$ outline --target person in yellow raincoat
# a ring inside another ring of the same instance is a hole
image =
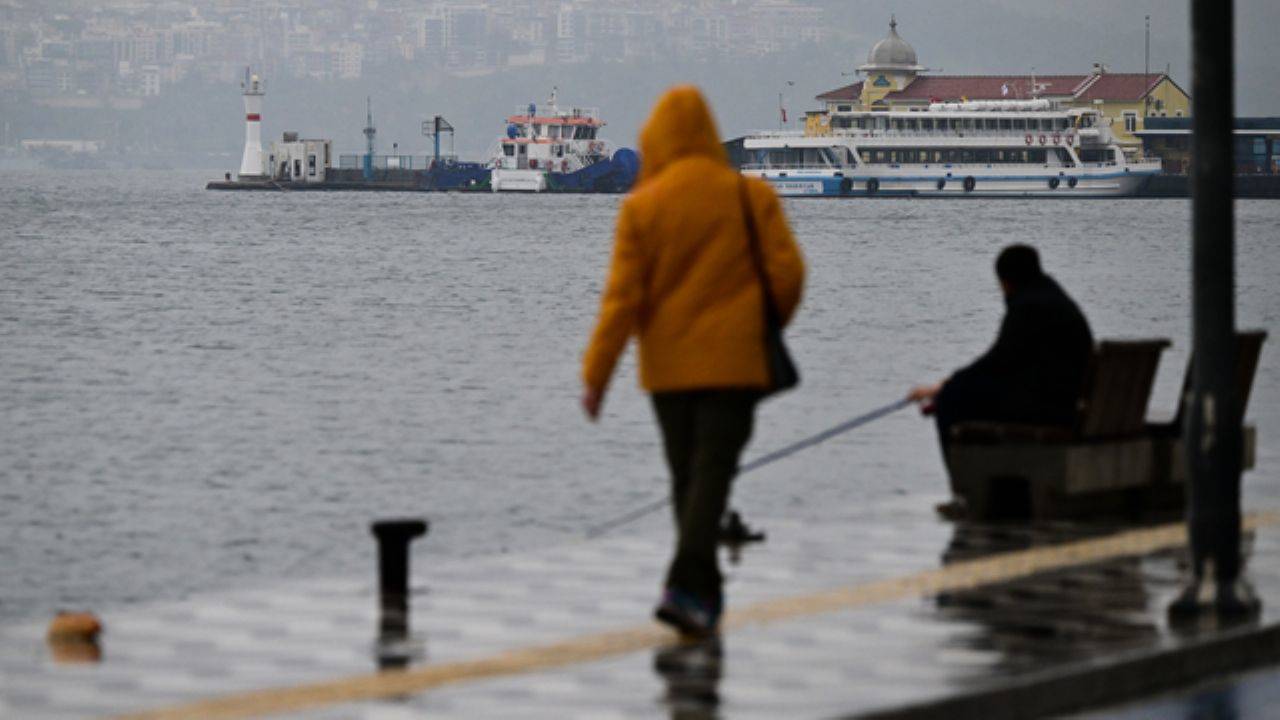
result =
[[[800,301],[804,274],[803,260],[774,191],[763,181],[745,178],[729,165],[707,104],[696,87],[682,86],[669,89],[658,101],[640,136],[641,168],[637,183],[620,208],[611,263],[597,323],[583,358],[583,408],[592,421],[598,417],[611,374],[630,336],[638,337],[640,385],[651,394],[671,474],[677,541],[656,616],[687,635],[713,634],[723,608],[722,579],[717,560],[718,529],[742,451],[750,437],[756,404],[769,383],[764,344],[764,292],[753,262],[744,206],[754,215],[765,273],[782,322],[788,322]]]

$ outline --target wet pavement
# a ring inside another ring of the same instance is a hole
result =
[[[436,558],[428,538],[415,544],[411,636],[379,644],[375,579],[326,580],[206,595],[189,601],[106,612],[98,662],[60,662],[44,644],[44,625],[29,623],[0,628],[0,718],[80,718],[172,708],[171,716],[254,716],[270,709],[305,718],[511,717],[557,718],[702,717],[750,718],[855,716],[945,700],[1136,653],[1163,651],[1218,633],[1213,627],[1177,632],[1166,624],[1164,609],[1182,584],[1183,550],[1166,541],[1177,529],[1154,531],[1155,544],[1107,545],[1117,528],[1064,525],[1026,526],[953,525],[919,512],[882,507],[851,510],[844,521],[821,525],[761,517],[747,518],[768,530],[768,542],[743,548],[727,571],[730,610],[721,639],[685,645],[648,620],[670,540],[662,518],[618,536],[469,560]],[[1280,528],[1271,514],[1249,536],[1249,575],[1266,604],[1260,627],[1280,620]],[[245,697],[245,691],[292,686],[292,693]],[[197,707],[183,704],[219,698],[221,703]],[[379,667],[408,669],[374,675]]]
[[[1208,681],[1184,690],[1098,711],[1073,716],[1072,720],[1271,720],[1280,715],[1280,666],[1273,666],[1262,670]]]

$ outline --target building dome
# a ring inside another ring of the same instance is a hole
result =
[[[889,35],[876,43],[868,55],[867,62],[858,69],[866,71],[887,70],[902,70],[917,71],[923,69],[918,63],[917,54],[911,45],[898,35],[896,18],[891,17]]]

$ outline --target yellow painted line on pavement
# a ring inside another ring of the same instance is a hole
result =
[[[255,717],[413,694],[448,685],[577,665],[670,644],[674,638],[671,632],[652,623],[558,642],[507,651],[486,658],[355,676],[289,687],[271,688],[218,697],[124,716],[120,720],[167,720],[180,718],[223,719]],[[899,577],[804,595],[760,602],[725,614],[723,629],[731,630],[909,598],[978,587],[1048,571],[1130,556],[1139,556],[1187,544],[1185,523],[1175,523],[1041,548],[1004,553]],[[1280,524],[1280,510],[1248,514],[1241,523],[1246,530]]]

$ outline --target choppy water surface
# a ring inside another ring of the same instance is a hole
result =
[[[370,518],[422,514],[433,522],[421,554],[472,554],[576,539],[585,527],[665,493],[655,428],[627,359],[597,427],[584,422],[578,408],[578,358],[596,310],[618,198],[411,194],[204,192],[202,174],[136,173],[0,174],[0,586],[0,619],[44,614],[60,606],[100,607],[291,577],[372,572]],[[1170,414],[1185,363],[1188,340],[1189,205],[1184,201],[849,201],[793,201],[786,206],[810,266],[808,292],[790,338],[804,374],[803,388],[765,406],[750,454],[781,445],[899,396],[912,382],[936,379],[985,348],[994,335],[1002,309],[990,265],[1000,246],[1017,239],[1039,245],[1047,266],[1084,306],[1098,336],[1168,336],[1176,342],[1163,364],[1152,412]],[[812,517],[886,502],[923,509],[943,496],[944,475],[929,424],[904,412],[743,480],[735,499],[744,510]],[[1280,311],[1280,201],[1239,203],[1239,325],[1275,329]],[[1274,340],[1265,350],[1249,415],[1260,425],[1259,470],[1246,479],[1248,504],[1280,506],[1280,355]]]

